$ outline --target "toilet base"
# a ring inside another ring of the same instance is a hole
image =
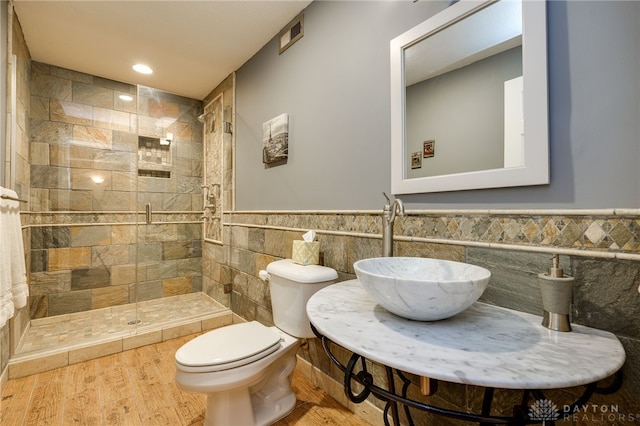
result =
[[[207,394],[207,402],[204,422],[204,426],[268,426],[289,414],[295,408],[296,397],[291,388],[291,376],[296,364],[296,348],[294,347],[267,368],[261,381],[249,387],[245,387]]]

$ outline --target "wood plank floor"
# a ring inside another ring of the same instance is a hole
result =
[[[0,425],[7,426],[127,425],[148,425],[153,426],[172,425],[202,425],[204,419],[205,399],[203,395],[183,392],[177,388],[174,382],[175,369],[173,359],[176,349],[196,335],[191,335],[96,359],[46,372],[9,381],[3,390],[0,405]],[[298,400],[295,409],[290,415],[276,423],[277,426],[305,426],[328,425],[365,426],[369,424],[343,407],[300,375],[294,373],[292,385]]]

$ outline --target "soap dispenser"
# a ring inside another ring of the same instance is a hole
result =
[[[559,257],[555,253],[552,258],[552,265],[547,273],[542,273],[538,275],[542,295],[543,309],[544,309],[542,325],[552,330],[566,332],[571,331],[570,319],[570,315],[574,278],[564,274],[563,270],[559,265]]]

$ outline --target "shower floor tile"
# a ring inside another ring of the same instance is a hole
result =
[[[59,355],[68,354],[66,359],[62,358],[58,363],[71,363],[71,354],[110,342],[120,344],[120,351],[139,346],[136,341],[147,344],[172,338],[229,324],[232,320],[232,314],[230,310],[203,293],[193,293],[132,304],[34,320],[30,324],[14,354],[10,360],[10,377],[12,365],[15,371],[22,370],[18,365],[22,362],[23,371],[27,362],[35,365],[26,367],[27,372],[32,368],[38,369],[37,360],[54,354]],[[102,355],[98,353],[94,358]]]

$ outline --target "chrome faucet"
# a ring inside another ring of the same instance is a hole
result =
[[[383,219],[382,234],[383,246],[382,257],[393,257],[393,227],[396,216],[404,216],[404,206],[401,200],[396,197],[392,203],[384,191],[383,194],[386,199],[386,203],[383,210]]]

